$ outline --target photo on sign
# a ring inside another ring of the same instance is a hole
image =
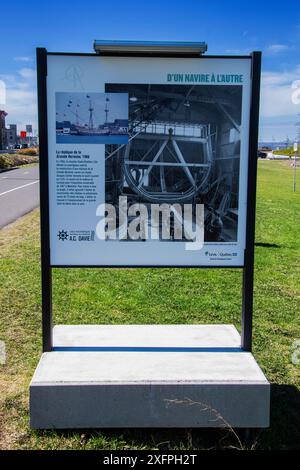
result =
[[[129,94],[129,102],[128,143],[123,145],[107,144],[105,148],[105,201],[117,208],[120,200],[120,196],[127,196],[128,206],[137,203],[143,203],[150,209],[151,204],[192,204],[193,209],[198,204],[204,204],[204,242],[237,242],[239,207],[240,134],[242,99],[242,85],[168,85],[146,84],[106,84],[105,90],[109,93]]]
[[[109,144],[107,143],[122,144],[128,142],[128,93],[82,93],[76,92],[72,93],[56,92],[56,143],[61,144]]]

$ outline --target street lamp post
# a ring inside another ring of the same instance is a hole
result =
[[[294,144],[294,170],[293,187],[293,192],[296,192],[296,170],[297,164],[296,159],[298,151],[298,144],[296,141]]]

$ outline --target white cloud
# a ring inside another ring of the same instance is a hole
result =
[[[273,117],[292,116],[300,112],[300,106],[293,103],[292,98],[292,94],[294,90],[292,86],[295,81],[300,79],[300,65],[293,70],[281,73],[279,72],[262,72],[261,97],[261,116],[266,117]]]
[[[0,79],[3,80],[6,86],[6,103],[4,108],[8,115],[6,119],[6,124],[16,123],[19,131],[25,128],[26,124],[32,124],[34,130],[37,130],[37,111],[36,88],[36,73],[34,69],[28,68],[22,68],[14,75],[1,75]]]
[[[289,49],[289,46],[288,46],[284,44],[273,44],[269,46],[265,49],[265,51],[266,53],[271,54],[275,54],[280,53]]]
[[[19,70],[19,74],[20,74],[22,78],[32,80],[30,79],[35,79],[36,75],[36,71],[34,69],[30,68],[21,68],[23,69]]]
[[[297,114],[300,113],[300,104],[294,104],[299,102],[292,97],[295,92],[299,93],[300,77],[300,65],[291,70],[282,72],[263,72],[261,85],[260,128],[261,140],[270,141],[274,138],[277,140],[285,140],[287,135],[293,139],[296,134],[296,129],[295,124],[297,120]]]
[[[33,57],[27,56],[21,56],[17,57],[14,57],[14,60],[20,62],[31,62],[33,61]]]

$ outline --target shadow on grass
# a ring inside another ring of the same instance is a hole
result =
[[[272,384],[271,389],[271,426],[262,433],[260,446],[264,449],[279,449],[281,450],[300,449],[300,392],[298,388],[292,385],[286,385]]]
[[[202,429],[178,428],[174,429],[164,428],[149,428],[145,429],[135,428],[130,429],[120,428],[106,429],[101,430],[97,429],[57,430],[36,430],[32,432],[39,442],[39,448],[45,448],[50,439],[61,441],[57,449],[64,449],[64,442],[73,441],[72,449],[99,450],[107,449],[122,450],[138,450],[140,449],[149,450],[220,450],[234,449],[238,450],[247,449],[251,449],[254,442],[254,448],[257,448],[256,441],[261,432],[256,430],[251,435],[251,440],[244,429],[235,430],[238,439],[233,435],[233,431],[229,429],[214,429],[208,428]]]

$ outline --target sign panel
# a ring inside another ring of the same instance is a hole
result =
[[[20,137],[22,138],[26,138],[27,134],[26,131],[20,131]]]
[[[48,156],[51,265],[75,266],[242,266],[244,262],[247,192],[250,100],[251,102],[251,58],[185,58],[73,56],[52,54],[47,57]]]

